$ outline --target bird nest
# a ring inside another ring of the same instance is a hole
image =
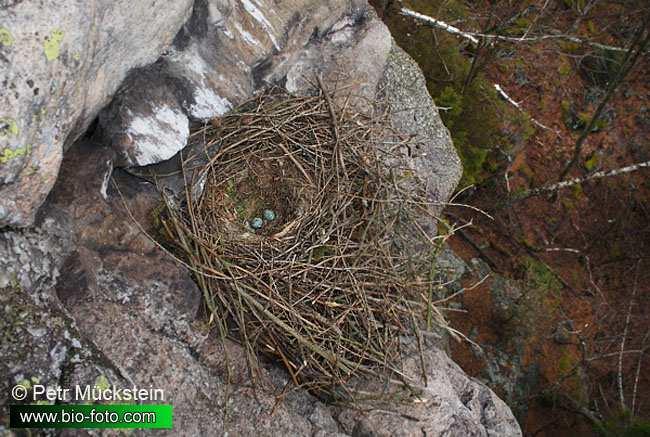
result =
[[[277,89],[260,94],[227,115],[193,132],[191,142],[204,161],[199,167],[184,169],[188,183],[185,199],[179,204],[168,201],[161,217],[167,242],[192,270],[204,294],[211,318],[225,335],[244,345],[253,375],[258,368],[260,355],[273,357],[286,368],[294,382],[318,394],[341,399],[355,395],[350,380],[371,376],[409,383],[401,377],[400,340],[405,335],[418,335],[426,318],[445,323],[432,306],[431,254],[433,240],[415,222],[429,215],[425,192],[410,173],[396,174],[390,150],[401,144],[389,126],[386,114],[366,114],[352,110],[348,100],[322,90],[315,95],[293,96]],[[428,249],[413,252],[423,241]],[[410,179],[405,190],[403,179]]]

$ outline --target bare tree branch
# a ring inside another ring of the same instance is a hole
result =
[[[527,113],[521,106],[520,104],[510,97],[500,85],[495,83],[494,86],[499,95],[505,99],[509,103],[522,112]],[[539,127],[544,129],[553,131],[559,134],[559,132],[555,131],[549,127],[543,124],[531,116],[529,115],[532,122]]]
[[[531,196],[538,195],[544,192],[551,192],[576,185],[590,180],[610,177],[633,172],[645,168],[650,168],[650,161],[643,162],[620,168],[608,171],[600,171],[581,178],[575,178],[545,186],[530,190],[525,191],[517,196],[516,195],[516,200],[521,200]]]
[[[624,52],[628,50],[623,47],[608,45],[584,39],[571,35],[559,34],[532,36],[527,36],[527,33],[520,37],[513,37],[501,35],[464,31],[456,27],[438,19],[419,13],[408,8],[402,8],[400,12],[402,15],[410,17],[429,25],[466,39],[475,45],[479,45],[479,39],[482,38],[496,41],[513,42],[528,42],[526,43],[539,42],[544,40],[559,39],[566,40],[574,43],[591,46],[598,49]]]
[[[635,380],[633,388],[633,395],[632,400],[631,411],[632,415],[635,415],[637,394],[638,387],[639,383],[641,366],[646,347],[645,345],[650,335],[650,331],[648,331],[644,337],[642,344],[643,348],[638,358],[636,371]]]
[[[444,30],[449,33],[461,36],[476,45],[480,44],[479,43],[479,39],[475,37],[472,33],[462,31],[458,28],[429,16],[421,14],[417,12],[407,8],[401,8],[401,15],[408,16],[437,28]]]

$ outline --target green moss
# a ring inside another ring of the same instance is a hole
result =
[[[30,390],[32,386],[32,382],[28,379],[24,379],[20,381],[16,384],[22,387],[26,390],[28,391]]]
[[[580,54],[582,51],[582,46],[578,43],[567,41],[560,41],[559,45],[562,51],[569,54]]]
[[[226,186],[225,193],[234,207],[234,211],[238,220],[242,222],[248,221],[250,219],[263,208],[263,203],[262,199],[254,195],[245,195],[243,196],[237,192],[237,188],[231,179]],[[256,186],[256,181],[253,176],[249,176],[249,181],[252,186]]]
[[[386,21],[398,43],[420,66],[427,81],[428,91],[438,106],[451,108],[440,112],[442,120],[449,129],[456,149],[462,161],[464,171],[461,185],[480,183],[489,175],[491,162],[488,158],[497,145],[501,146],[508,142],[501,130],[501,122],[503,103],[497,96],[493,86],[480,72],[470,85],[465,87],[465,80],[470,69],[470,61],[461,51],[461,46],[457,38],[444,32],[433,31],[430,27],[419,25],[397,13],[387,14]],[[464,2],[457,0],[411,0],[405,5],[421,13],[433,16],[447,22],[456,22],[467,18],[468,12]]]
[[[587,112],[580,112],[577,116],[577,123],[580,129],[584,129],[591,121],[592,115]],[[591,132],[597,132],[603,129],[607,126],[607,121],[602,118],[598,118],[595,122],[592,128],[591,127]]]
[[[573,104],[567,100],[563,100],[561,103],[561,109],[564,122],[568,128],[576,131],[580,131],[586,128],[589,124],[591,122],[592,114],[585,112],[576,112]],[[590,132],[597,132],[603,129],[607,126],[607,120],[603,118],[599,118],[594,124]]]
[[[561,202],[564,208],[568,211],[572,211],[576,208],[575,207],[574,201],[567,197],[563,197],[561,200]]]
[[[564,98],[561,102],[561,109],[563,113],[563,114],[569,112],[571,109],[571,103],[569,100],[565,99]]]
[[[14,41],[14,39],[10,31],[4,27],[0,27],[0,45],[5,46],[9,46],[13,45]]]
[[[588,171],[592,171],[599,165],[600,161],[599,155],[595,153],[593,154],[584,163],[584,168]]]
[[[597,29],[595,24],[593,20],[588,20],[586,24],[587,24],[587,30],[590,35],[594,35],[597,34]]]
[[[323,260],[334,255],[334,251],[332,247],[328,245],[321,245],[323,246],[318,246],[312,249],[312,260],[316,262]]]
[[[512,36],[519,36],[523,35],[530,26],[532,22],[528,18],[524,17],[518,17],[512,25],[505,29],[504,34]]]
[[[520,167],[519,170],[529,181],[532,181],[534,177],[534,172],[528,164],[524,162]]]
[[[526,281],[529,286],[545,293],[553,293],[557,291],[561,288],[561,284],[555,275],[546,264],[533,258],[528,257],[524,259],[524,265],[526,273]]]
[[[518,139],[522,144],[526,144],[529,139],[535,134],[536,130],[531,118],[527,113],[523,112],[517,111],[512,120],[513,125],[515,128]]]
[[[64,36],[64,32],[59,29],[54,29],[45,39],[43,46],[43,50],[48,61],[52,61],[58,58],[60,51],[60,46]]]
[[[439,106],[448,107],[448,110],[441,112],[441,118],[450,131],[455,146],[463,164],[463,176],[461,182],[461,186],[481,183],[490,172],[489,154],[497,144],[503,144],[507,142],[500,132],[500,121],[497,114],[503,110],[502,102],[498,98],[493,88],[480,74],[462,94],[463,84],[445,85],[434,98]]]
[[[528,193],[528,191],[525,187],[521,186],[517,186],[512,192],[512,197],[516,199],[519,198],[521,198]]]
[[[650,421],[635,416],[628,410],[623,410],[611,414],[609,418],[595,427],[597,434],[604,437],[650,437]]]
[[[447,122],[447,127],[451,129],[458,118],[462,114],[463,106],[462,108],[463,98],[452,86],[446,86],[441,92],[439,96],[436,99],[437,105],[444,108],[443,117]]]
[[[563,120],[565,124],[569,129],[576,130],[580,129],[581,127],[580,121],[578,120],[572,103],[566,99],[561,100],[561,111]],[[584,128],[584,125],[581,126]]]
[[[28,154],[31,148],[30,146],[25,146],[20,148],[15,149],[7,148],[3,149],[2,154],[0,154],[0,164],[5,164],[14,159],[24,156]]]
[[[570,62],[565,56],[561,56],[560,59],[560,64],[558,68],[558,72],[560,76],[565,77],[569,76],[572,72],[573,71],[572,66]]]
[[[576,200],[581,200],[584,196],[585,195],[583,189],[582,184],[579,183],[572,186],[572,190],[573,196]]]
[[[566,375],[571,372],[577,363],[573,356],[569,352],[565,352],[562,356],[558,361],[558,370],[562,376]]]

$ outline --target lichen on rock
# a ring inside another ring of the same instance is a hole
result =
[[[57,59],[59,57],[61,45],[64,36],[64,32],[59,29],[54,29],[49,35],[45,37],[45,41],[43,43],[43,51],[48,61],[52,61]]]

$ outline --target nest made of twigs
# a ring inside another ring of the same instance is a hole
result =
[[[189,189],[180,206],[168,201],[163,221],[167,239],[185,262],[191,266],[212,315],[223,333],[242,343],[247,350],[250,368],[255,371],[259,354],[274,357],[285,366],[295,383],[323,395],[345,398],[353,395],[347,383],[355,376],[380,376],[400,380],[400,337],[414,332],[424,310],[431,312],[431,280],[418,262],[428,263],[430,252],[416,257],[398,236],[408,234],[411,239],[418,232],[407,232],[413,219],[427,214],[422,192],[411,184],[408,193],[400,189],[399,176],[385,165],[387,149],[382,142],[391,134],[386,114],[372,115],[352,111],[348,100],[323,92],[309,96],[292,96],[276,89],[257,96],[225,116],[195,131],[191,139],[208,161],[199,168],[185,170],[202,190]],[[277,216],[257,231],[249,222],[264,209],[272,209]]]

